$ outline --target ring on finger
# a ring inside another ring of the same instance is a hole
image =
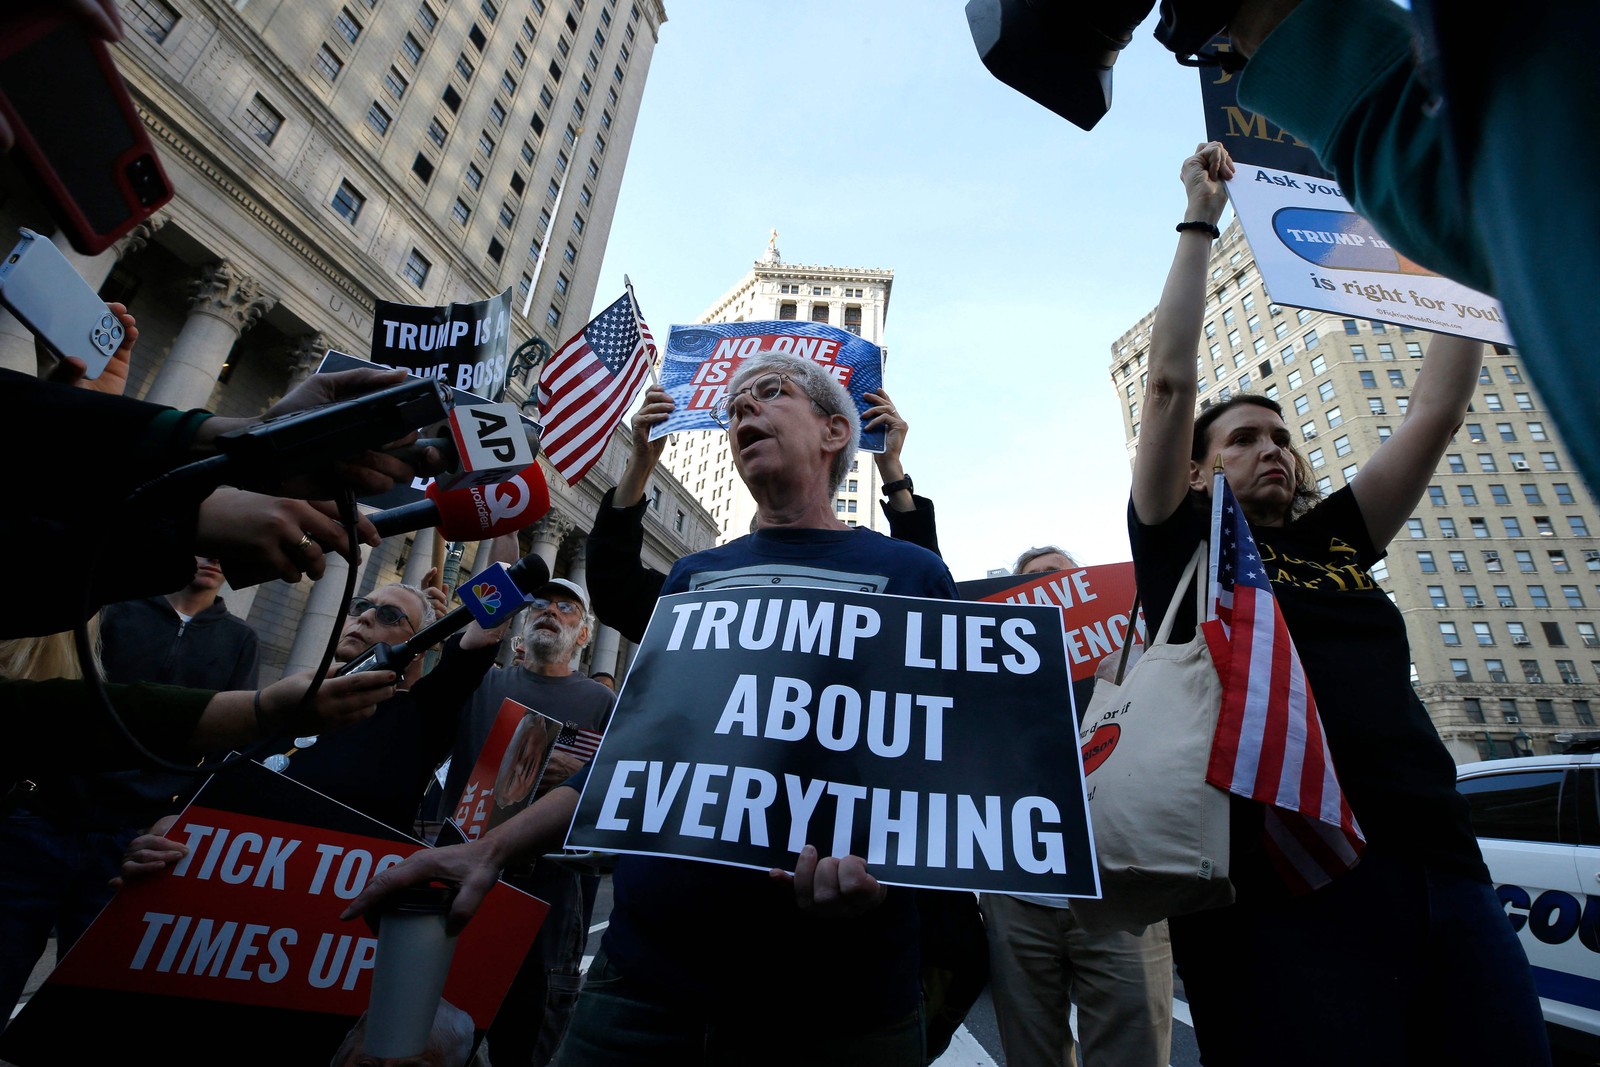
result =
[[[315,544],[309,534],[303,531],[302,536],[294,547],[303,552],[307,551]]]

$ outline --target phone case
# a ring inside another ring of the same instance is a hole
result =
[[[104,41],[91,37],[77,18],[38,6],[0,15],[0,107],[17,139],[11,154],[79,252],[97,255],[172,198],[172,187]]]
[[[86,377],[98,378],[124,338],[123,324],[48,238],[23,228],[19,244],[0,263],[0,301],[60,356],[78,359],[86,365]]]

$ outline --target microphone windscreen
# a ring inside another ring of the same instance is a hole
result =
[[[441,490],[436,483],[428,487],[427,496],[437,504],[439,511],[438,526],[448,540],[483,540],[518,531],[543,518],[550,510],[549,488],[539,464],[535,462],[510,479],[487,486]]]

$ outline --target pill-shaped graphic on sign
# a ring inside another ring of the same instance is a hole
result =
[[[1366,219],[1353,212],[1301,207],[1285,207],[1274,213],[1272,223],[1274,232],[1284,246],[1306,261],[1323,268],[1370,271],[1431,276],[1432,272],[1402,256],[1383,239]]]

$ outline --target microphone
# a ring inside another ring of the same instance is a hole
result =
[[[535,461],[507,480],[490,485],[445,489],[436,481],[426,489],[427,499],[374,513],[368,517],[382,537],[438,526],[446,540],[461,541],[487,540],[504,534],[517,532],[544,517],[551,509],[549,489],[540,465]]]
[[[436,482],[446,490],[498,483],[535,462],[539,447],[538,425],[524,418],[519,407],[511,403],[456,404],[450,411],[447,420],[433,429],[442,435],[446,431],[453,448],[451,469],[437,476]]]
[[[371,647],[338,670],[336,676],[375,670],[392,670],[398,675],[420,654],[474,621],[474,614],[469,607],[463,606],[453,610],[413,635],[408,641],[397,645],[382,643]],[[505,573],[522,593],[529,595],[549,582],[551,573],[545,562],[535,554],[529,554],[505,569]],[[469,579],[469,583],[476,583],[483,575]]]

